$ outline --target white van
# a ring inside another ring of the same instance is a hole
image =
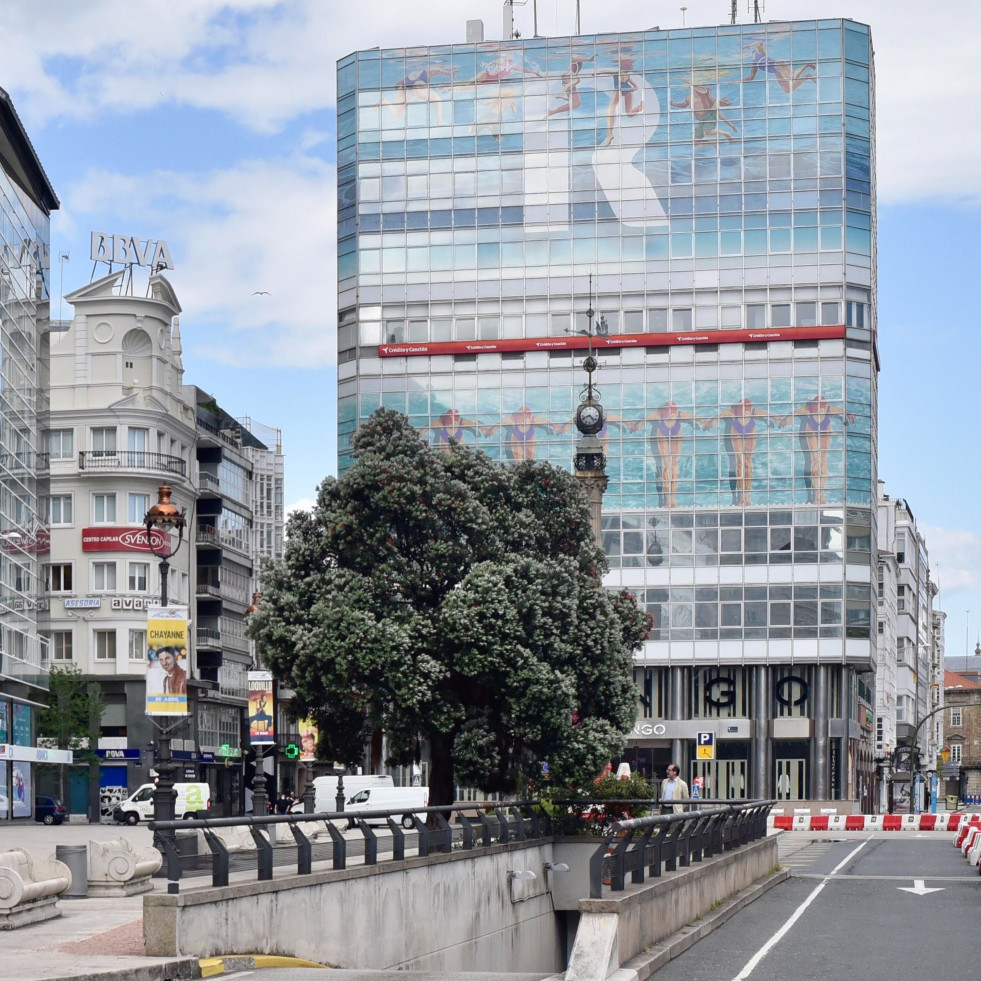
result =
[[[334,812],[336,808],[336,800],[338,779],[336,775],[319,776],[314,779],[315,795],[314,811],[318,813]],[[394,786],[391,775],[343,775],[343,790],[345,802],[366,788],[386,787],[390,788]],[[301,813],[303,809],[303,801],[299,801],[291,807],[291,813]]]
[[[428,807],[429,795],[429,787],[375,787],[362,789],[350,799],[345,808],[345,813],[352,813],[361,811],[411,809]],[[404,828],[411,829],[414,825],[410,814],[402,814],[401,823]],[[367,822],[385,824],[387,819],[380,817],[372,817]]]
[[[177,793],[175,808],[175,819],[207,817],[210,806],[210,788],[207,783],[195,782],[191,783],[176,783],[174,787]],[[142,785],[128,798],[115,807],[112,814],[114,821],[135,825],[142,820],[148,821],[153,819],[153,792],[155,784],[147,783]]]

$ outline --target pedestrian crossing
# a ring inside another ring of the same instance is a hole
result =
[[[836,842],[832,840],[821,840],[810,842],[802,848],[797,843],[787,842],[786,847],[781,840],[778,847],[778,854],[781,867],[786,868],[792,875],[810,872],[814,866]]]

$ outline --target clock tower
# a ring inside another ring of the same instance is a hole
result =
[[[602,548],[602,498],[608,484],[605,451],[599,435],[605,428],[606,420],[598,389],[594,388],[592,376],[598,365],[592,346],[594,311],[591,305],[587,312],[587,328],[585,332],[589,340],[588,353],[583,363],[587,376],[587,386],[580,394],[580,403],[575,412],[575,425],[580,434],[574,457],[575,473],[589,501],[591,524],[596,541]]]

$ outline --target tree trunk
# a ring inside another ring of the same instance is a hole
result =
[[[454,804],[455,800],[455,791],[452,753],[453,735],[435,734],[430,737],[429,744],[430,749],[429,798],[430,806]]]

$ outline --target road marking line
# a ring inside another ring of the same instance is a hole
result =
[[[842,860],[822,881],[807,898],[794,912],[782,927],[768,940],[735,977],[732,981],[746,981],[758,965],[774,946],[783,938],[825,887],[828,881],[858,853],[871,839],[867,839]]]

